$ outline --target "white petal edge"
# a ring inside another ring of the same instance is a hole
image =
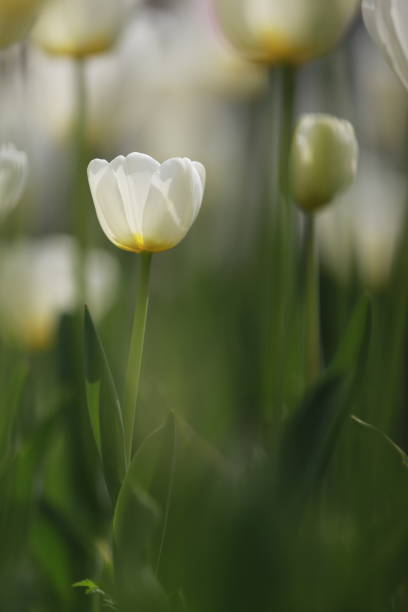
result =
[[[128,223],[122,198],[119,188],[117,178],[111,165],[105,160],[99,159],[95,159],[90,162],[87,171],[89,183],[97,216],[103,231],[111,242],[123,248],[129,248],[134,246],[134,237]]]

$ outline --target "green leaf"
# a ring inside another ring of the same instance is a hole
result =
[[[153,531],[162,522],[165,526],[171,492],[171,484],[174,476],[175,462],[176,432],[174,415],[170,414],[165,424],[160,427],[146,438],[135,454],[118,496],[113,523],[115,536],[119,549],[128,548],[133,541],[133,556],[137,555],[145,562],[148,546],[147,537],[152,535]],[[158,563],[159,551],[148,560],[154,563]],[[135,521],[135,515],[140,519]],[[163,543],[164,534],[160,542]]]
[[[368,345],[371,335],[371,325],[372,321],[371,304],[368,297],[364,296],[356,305],[353,312],[347,329],[328,368],[331,373],[340,374],[347,374],[352,367],[354,369],[362,363],[362,357],[366,354]]]
[[[85,379],[87,400],[89,415],[95,440],[103,465],[105,478],[113,500],[115,500],[125,473],[125,448],[123,418],[121,406],[106,355],[88,309],[85,308],[84,330],[85,346]]]
[[[105,593],[99,588],[97,584],[90,579],[84,579],[84,580],[76,582],[72,585],[74,588],[78,588],[82,587],[86,589],[85,592],[86,595],[91,595],[96,594],[105,595]]]
[[[29,370],[27,363],[25,361],[14,366],[13,370],[6,388],[5,398],[3,399],[0,420],[0,465],[3,463],[10,449],[10,444],[13,428],[20,404],[21,398],[28,374]]]
[[[176,455],[176,431],[174,414],[170,414],[165,423],[145,439],[135,454],[118,496],[113,523],[115,542],[115,566],[119,584],[121,609],[133,609],[137,604],[140,608],[159,611],[168,609],[167,597],[157,577],[158,570],[165,539],[174,478]]]
[[[406,468],[408,468],[408,456],[403,449],[398,446],[391,438],[378,428],[354,415],[350,415],[353,422],[359,425],[367,430],[372,432],[385,442],[389,448],[393,450],[396,455],[400,458],[402,465]]]
[[[95,582],[90,579],[86,579],[77,582],[72,585],[75,588],[85,588],[85,595],[98,595],[102,597],[102,604],[104,608],[108,608],[112,610],[117,610],[117,607],[115,603]]]
[[[357,388],[359,375],[365,363],[371,334],[371,313],[369,300],[365,297],[357,304],[344,337],[331,363],[318,382],[307,394],[289,423],[283,441],[280,458],[280,487],[288,488],[289,483],[295,483],[296,495],[302,495],[320,483],[326,471],[340,433],[347,416],[351,411]]]

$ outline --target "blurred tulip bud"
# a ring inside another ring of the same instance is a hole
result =
[[[0,49],[6,47],[19,41],[26,37],[36,18],[41,7],[45,0],[1,0],[0,5]]]
[[[213,0],[217,17],[227,38],[253,60],[271,64],[278,63],[298,64],[327,53],[336,45],[356,12],[360,0]]]
[[[30,349],[44,349],[53,341],[59,317],[63,314],[71,312],[79,305],[75,272],[78,260],[75,241],[71,237],[63,235],[57,235],[40,240],[22,240],[14,244],[2,245],[0,251],[0,327],[7,337]],[[96,317],[101,317],[111,305],[118,279],[118,267],[115,260],[107,253],[101,250],[93,250],[88,253],[85,272],[86,282],[86,299]]]
[[[331,201],[341,191],[352,183],[356,175],[358,159],[358,146],[353,127],[349,122],[328,115],[310,114],[301,117],[295,130],[290,160],[291,168],[292,191],[297,204],[306,211],[313,212]]]
[[[158,252],[174,247],[184,238],[197,216],[201,206],[204,190],[206,173],[203,165],[186,158],[172,158],[161,164],[149,156],[139,153],[132,153],[126,157],[120,156],[109,162],[98,159],[91,161],[88,167],[88,178],[99,222],[106,236],[117,246],[125,250],[138,253],[143,251]]]
[[[122,0],[49,0],[41,14],[33,31],[33,38],[36,43],[50,53],[54,54],[80,57],[103,52],[109,49],[115,41],[125,20],[126,11]]]
[[[406,88],[408,88],[408,4],[406,0],[363,0],[362,11],[365,24],[372,38],[387,59]]]
[[[25,153],[17,150],[11,143],[0,147],[0,218],[6,215],[16,205],[20,198],[26,185],[28,165],[27,157]]]

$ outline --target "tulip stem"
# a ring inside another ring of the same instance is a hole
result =
[[[139,262],[138,292],[132,330],[126,376],[125,385],[125,395],[124,418],[127,467],[131,463],[133,452],[133,444],[136,415],[136,409],[138,397],[143,353],[144,341],[149,299],[149,283],[152,253],[141,253],[138,258]]]
[[[87,105],[85,60],[81,59],[77,59],[74,64],[76,100],[75,143],[74,141],[75,153],[76,181],[74,193],[75,200],[73,209],[74,217],[73,221],[75,233],[78,243],[78,273],[77,271],[78,292],[80,301],[85,301],[85,266],[87,239],[87,231],[88,225],[87,220],[88,214],[85,206],[86,196],[85,197],[86,189],[85,171],[86,161],[86,115]]]
[[[305,274],[306,288],[306,376],[308,385],[312,385],[317,379],[319,375],[321,363],[320,330],[320,308],[318,262],[316,239],[315,214],[311,213],[305,214],[305,263],[306,269]]]

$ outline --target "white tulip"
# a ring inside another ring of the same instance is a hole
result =
[[[161,164],[149,156],[141,153],[132,153],[126,157],[119,156],[109,163],[105,160],[95,159],[88,165],[88,178],[99,222],[106,236],[117,246],[125,250],[137,253],[142,251],[159,252],[174,247],[184,238],[197,216],[201,206],[205,184],[205,168],[201,163],[185,158],[172,158]]]
[[[50,53],[80,57],[105,51],[111,47],[118,35],[125,20],[126,14],[125,6],[122,0],[49,0],[38,20],[33,31],[33,40]]]
[[[254,60],[269,63],[301,63],[325,53],[335,46],[345,31],[356,10],[360,0],[213,0],[218,19],[225,34],[233,44]]]
[[[405,201],[405,183],[404,176],[387,167],[382,160],[363,152],[360,168],[356,181],[349,191],[339,196],[333,204],[319,214],[317,221],[318,235],[321,255],[324,263],[340,281],[346,283],[353,280],[356,273],[363,285],[372,290],[379,289],[385,285],[391,274],[403,233],[406,210]]]
[[[353,127],[349,122],[330,115],[322,114],[305,114],[299,119],[294,134],[291,153],[291,170],[292,188],[296,203],[306,211],[315,211],[332,201],[337,194],[348,187],[354,180],[356,175],[358,162],[358,145]]]
[[[32,240],[26,239],[0,247],[0,326],[6,336],[24,346],[34,349],[42,349],[48,346],[54,337],[59,317],[64,313],[72,312],[79,304],[76,271],[78,259],[75,241],[69,235],[57,235],[42,239]],[[85,265],[86,300],[96,318],[101,317],[111,305],[118,279],[118,265],[111,255],[101,250],[93,250],[88,253]]]
[[[11,143],[0,147],[0,217],[5,216],[16,205],[20,198],[26,185],[28,165],[27,157],[25,153],[16,149]]]
[[[0,49],[15,43],[23,39],[27,35],[37,16],[41,6],[45,0],[0,0]]]
[[[372,38],[386,57],[403,84],[408,90],[408,4],[406,0],[363,0],[362,9],[364,22]]]

